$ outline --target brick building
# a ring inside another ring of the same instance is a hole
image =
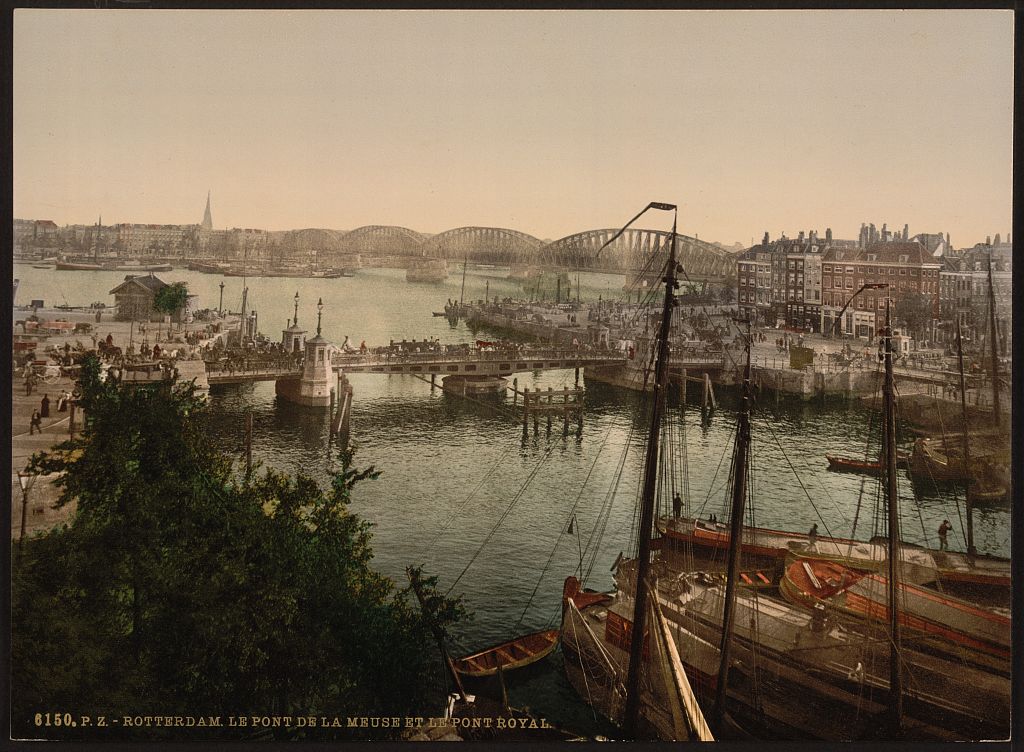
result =
[[[944,264],[929,253],[926,247],[917,241],[890,241],[875,243],[858,250],[830,249],[822,259],[822,322],[825,330],[830,330],[839,312],[853,299],[843,316],[837,332],[871,338],[884,323],[886,299],[891,297],[898,312],[900,303],[912,295],[923,295],[930,306],[931,319],[927,333],[919,330],[918,334],[934,338],[934,326],[940,315],[940,273]],[[888,289],[868,289],[853,297],[863,285],[872,283],[887,283]]]

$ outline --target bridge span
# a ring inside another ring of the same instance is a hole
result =
[[[483,350],[467,353],[446,353],[442,352],[408,353],[397,355],[365,354],[334,354],[331,367],[344,373],[363,373],[433,375],[475,377],[503,377],[514,373],[541,370],[580,368],[588,366],[622,365],[627,361],[624,354],[609,350],[593,351],[566,348],[558,349],[531,349],[520,352],[507,352]]]

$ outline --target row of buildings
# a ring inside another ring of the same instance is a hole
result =
[[[115,255],[141,260],[204,257],[214,257],[226,260],[247,258],[257,261],[309,251],[290,247],[286,240],[287,234],[251,228],[214,229],[209,194],[203,220],[196,224],[118,223],[104,226],[101,216],[95,224],[87,225],[77,224],[60,227],[50,220],[14,219],[14,245],[16,250],[61,248],[66,254]]]
[[[833,239],[829,230],[823,240],[813,231],[793,239],[782,237],[771,242],[767,233],[761,243],[737,256],[737,302],[754,320],[814,332],[831,332],[870,338],[884,322],[886,301],[891,300],[895,319],[919,338],[940,343],[953,341],[958,320],[965,336],[981,343],[989,332],[988,308],[990,297],[994,297],[1000,345],[1005,353],[1011,336],[1012,245],[1008,236],[1004,243],[999,235],[971,248],[957,251],[950,246],[948,233],[910,235],[906,225],[902,232],[890,233],[884,224],[880,233],[871,225],[863,227],[857,241]],[[989,292],[990,264],[993,296]]]

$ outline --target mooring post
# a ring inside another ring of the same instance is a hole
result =
[[[435,385],[436,374],[431,373],[430,380],[431,389],[432,391],[435,389],[436,383]]]
[[[518,397],[518,391],[517,378],[513,378],[513,404],[516,406]],[[524,398],[524,404],[525,402],[525,396]]]
[[[579,381],[580,371],[579,366],[576,366],[575,371],[575,387],[578,388],[579,386]]]

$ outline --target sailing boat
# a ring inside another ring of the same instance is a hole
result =
[[[653,202],[603,245],[608,246],[649,208],[674,211],[672,239],[665,277],[666,288],[655,369],[654,396],[649,430],[638,538],[637,570],[630,599],[614,599],[610,605],[604,597],[577,599],[579,584],[575,577],[567,578],[563,592],[562,644],[567,673],[575,685],[580,678],[588,685],[588,666],[598,668],[602,691],[595,704],[605,715],[621,725],[628,739],[650,734],[663,739],[712,741],[713,737],[688,681],[669,628],[662,615],[656,588],[648,581],[658,472],[658,450],[667,384],[670,333],[677,273],[675,205]],[[622,628],[615,633],[617,656],[596,636],[581,608],[585,608],[589,606],[599,608],[598,619],[607,617],[617,608],[613,622]],[[650,612],[655,618],[655,638],[648,640],[644,628]],[[588,655],[595,649],[602,660],[593,662]],[[659,683],[651,675],[661,669],[663,681]],[[641,675],[645,666],[647,683],[642,686]],[[649,660],[655,650],[661,660]],[[578,660],[580,667],[579,675],[573,671]]]
[[[750,380],[748,336],[743,405],[738,418],[733,457],[732,509],[726,574],[687,570],[665,557],[653,564],[648,561],[651,504],[646,487],[639,531],[640,553],[636,560],[617,562],[614,593],[598,594],[582,591],[574,577],[567,579],[563,595],[562,644],[567,675],[580,694],[604,714],[628,727],[630,696],[635,702],[658,698],[656,681],[641,687],[622,682],[624,655],[633,666],[644,653],[644,629],[639,602],[648,594],[665,615],[686,675],[702,708],[710,714],[712,732],[725,737],[752,735],[761,738],[845,740],[895,738],[946,740],[1005,737],[1009,731],[1010,685],[1008,677],[928,653],[902,641],[899,607],[891,607],[887,629],[853,629],[836,621],[823,606],[807,612],[761,590],[743,586],[739,563],[750,448]],[[886,562],[889,604],[897,604],[902,569],[895,487],[895,418],[890,329],[886,329],[886,492],[889,519]],[[656,398],[646,468],[657,467]]]

